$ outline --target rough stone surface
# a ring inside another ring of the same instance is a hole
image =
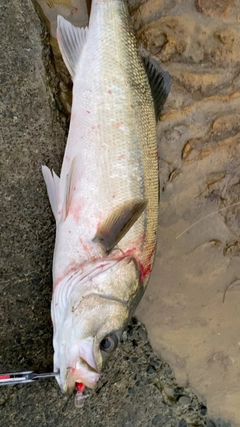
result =
[[[138,311],[138,316],[147,326],[152,346],[169,361],[177,377],[177,383],[170,366],[152,351],[145,329],[136,322],[129,326],[123,343],[108,366],[96,392],[91,393],[82,412],[74,408],[73,397],[62,397],[54,379],[34,384],[0,389],[1,425],[6,426],[155,426],[169,427],[184,426],[232,427],[240,424],[239,401],[239,282],[232,283],[227,290],[223,305],[224,290],[239,273],[239,208],[235,206],[201,222],[176,240],[177,236],[194,222],[219,209],[239,201],[239,79],[238,49],[239,43],[238,10],[234,4],[220,1],[214,10],[214,2],[165,0],[131,1],[134,24],[138,32],[138,38],[152,54],[162,61],[173,77],[173,88],[158,128],[161,189],[161,208],[158,253],[151,283]],[[1,30],[2,47],[1,108],[2,115],[1,172],[2,177],[1,202],[0,363],[0,372],[20,370],[52,371],[52,327],[50,317],[51,283],[51,267],[55,227],[41,174],[41,165],[45,163],[59,172],[66,138],[66,120],[60,111],[69,111],[68,77],[60,64],[61,82],[51,66],[52,59],[45,32],[29,0],[13,0],[2,5],[1,15],[4,25]],[[65,12],[70,2],[75,7],[75,2],[56,1]],[[189,382],[203,398],[197,399],[188,386]],[[47,1],[49,8],[53,9],[55,1]]]

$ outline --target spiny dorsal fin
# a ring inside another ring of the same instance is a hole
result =
[[[147,73],[150,85],[155,108],[156,120],[158,120],[160,116],[162,110],[171,88],[171,78],[168,72],[163,71],[163,70],[156,60],[147,55],[145,51],[141,48],[141,54],[144,66]]]
[[[130,229],[140,216],[145,209],[147,205],[147,200],[132,200],[119,207],[114,210],[98,229],[96,235],[93,240],[101,243],[104,247],[107,253],[111,252],[111,251],[125,235]]]
[[[51,172],[49,168],[46,166],[42,166],[42,172],[46,185],[49,199],[53,214],[54,214],[55,220],[57,220],[58,204],[58,196],[59,178],[55,173],[54,171]]]
[[[62,17],[63,16],[58,15],[57,20],[57,38],[60,50],[65,64],[73,80],[75,75],[76,69],[80,59],[81,53],[87,37],[88,32],[88,28],[78,28],[74,26],[69,22]]]

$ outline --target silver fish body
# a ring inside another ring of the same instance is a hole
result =
[[[145,289],[151,274],[155,251],[158,220],[158,166],[155,113],[152,92],[146,70],[137,48],[135,37],[132,31],[127,5],[124,0],[93,0],[89,25],[89,29],[77,29],[62,18],[58,18],[57,38],[65,62],[73,78],[73,100],[70,127],[60,178],[44,166],[43,171],[51,204],[56,220],[56,238],[53,265],[53,294],[51,311],[54,329],[54,369],[60,370],[59,383],[63,391],[71,390],[76,382],[81,382],[90,387],[95,387],[103,365],[118,343],[126,325]],[[165,99],[169,90],[163,75],[162,85],[165,85]]]

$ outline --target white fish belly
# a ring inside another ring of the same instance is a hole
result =
[[[99,226],[111,213],[114,208],[134,199],[148,199],[148,207],[131,229],[118,245],[124,251],[136,246],[140,254],[144,249],[150,214],[151,225],[156,233],[157,221],[157,190],[158,178],[155,121],[149,87],[146,88],[146,76],[141,64],[133,41],[128,39],[121,20],[114,7],[109,7],[110,1],[93,3],[88,36],[74,80],[72,113],[69,134],[60,179],[59,215],[61,215],[67,176],[72,175],[66,220],[58,221],[54,261],[54,280],[58,281],[70,269],[91,258],[102,256],[100,245],[92,241]],[[152,247],[154,243],[154,235],[147,243]],[[145,93],[144,106],[140,101]],[[150,191],[150,184],[154,189]]]

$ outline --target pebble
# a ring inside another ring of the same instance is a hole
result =
[[[181,419],[178,425],[178,427],[187,427],[188,426],[187,422],[183,419]]]
[[[202,405],[200,409],[201,416],[202,415],[206,415],[207,411],[207,407],[204,405]]]
[[[160,365],[160,363],[156,361],[151,361],[151,365],[155,367],[159,367]]]
[[[180,397],[178,401],[181,405],[186,405],[190,404],[190,398],[188,396],[184,396],[184,395]]]
[[[175,398],[175,394],[173,389],[170,387],[164,387],[164,391],[167,397],[171,400],[176,400]]]
[[[175,395],[178,396],[182,394],[183,390],[183,388],[181,387],[175,387],[174,390]]]
[[[154,374],[156,372],[156,368],[154,366],[150,365],[149,364],[146,370],[147,373],[150,374]]]
[[[143,341],[147,341],[147,334],[141,326],[137,329],[139,330],[137,331],[139,336]]]
[[[161,426],[160,421],[161,423],[162,418],[160,414],[157,414],[152,420],[152,425],[159,426]]]

